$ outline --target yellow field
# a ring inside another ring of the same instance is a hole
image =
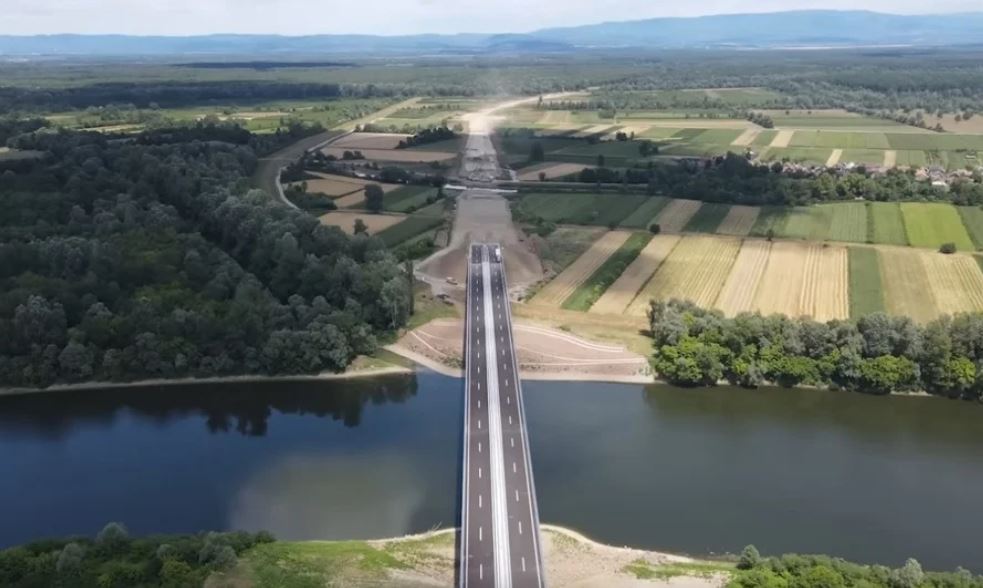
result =
[[[399,142],[411,136],[404,134],[372,133],[354,133],[338,139],[331,144],[332,147],[339,147],[347,149],[395,149]]]
[[[524,168],[518,176],[519,181],[538,181],[540,173],[546,173],[546,179],[556,178],[579,172],[586,168],[593,168],[594,166],[580,164],[564,163],[546,163]]]
[[[897,150],[885,150],[883,163],[884,167],[895,167],[897,159]]]
[[[770,147],[780,147],[784,148],[789,146],[794,134],[794,130],[780,130],[776,135],[771,142]]]
[[[592,275],[595,270],[629,238],[631,231],[609,231],[591,245],[589,249],[549,283],[533,297],[532,302],[558,306]]]
[[[919,322],[928,322],[940,314],[930,279],[921,257],[916,251],[897,248],[885,248],[878,251],[886,307],[889,313],[908,316]]]
[[[847,318],[849,313],[848,292],[847,250],[843,247],[830,247],[815,243],[777,242],[772,246],[767,265],[758,285],[752,308],[766,315],[778,313],[792,317],[807,316],[823,321],[835,318]]]
[[[338,208],[352,208],[357,206],[365,201],[364,190],[361,190],[354,193],[338,198],[333,201]]]
[[[748,128],[730,144],[733,146],[738,146],[745,147],[749,146],[760,133],[762,129]]]
[[[843,149],[834,149],[831,153],[826,162],[826,166],[830,167],[834,166],[838,164],[843,154]]]
[[[404,215],[398,215],[388,214],[384,215],[355,212],[338,211],[334,211],[319,217],[320,223],[327,226],[337,226],[346,233],[350,235],[354,233],[354,223],[356,219],[360,219],[367,225],[369,234],[374,234],[382,230],[398,223],[407,217]]]
[[[367,160],[425,163],[437,161],[444,161],[452,159],[457,156],[455,153],[435,151],[402,150],[372,149],[358,149]],[[352,151],[352,148],[336,147],[332,146],[321,150],[326,155],[332,155],[337,158],[341,159],[345,151]]]
[[[702,205],[700,201],[680,199],[673,199],[655,218],[654,222],[660,225],[662,232],[676,233],[681,232],[683,228]]]
[[[752,311],[758,285],[766,269],[771,248],[771,243],[767,241],[755,240],[749,240],[744,242],[737,256],[726,282],[717,299],[715,306],[729,316],[734,316],[742,312]]]
[[[758,217],[760,212],[760,208],[751,206],[733,205],[716,231],[721,234],[736,236],[745,236],[749,234]]]
[[[589,310],[593,313],[621,314],[632,301],[638,291],[668,257],[680,239],[677,235],[656,235],[646,246],[635,259]]]
[[[628,308],[626,313],[638,316],[644,316],[649,308],[649,299],[666,300],[673,298],[686,299],[704,307],[711,306],[716,301],[740,248],[740,240],[731,238],[707,236],[684,236]]]
[[[962,255],[949,255],[927,251],[919,252],[937,305],[944,313],[983,311],[983,273],[973,257]]]

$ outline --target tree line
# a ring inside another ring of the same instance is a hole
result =
[[[745,313],[728,319],[720,311],[703,309],[684,301],[651,301],[648,316],[654,351],[651,361],[654,371],[672,383],[687,386],[712,386],[723,381],[748,388],[773,383],[781,386],[816,385],[876,394],[918,391],[947,396],[983,400],[983,313],[967,313],[942,317],[923,326],[907,318],[876,313],[854,320],[836,320],[823,323],[804,318]]]
[[[263,191],[250,190],[248,178],[256,166],[257,156],[291,140],[287,134],[257,137],[235,126],[201,123],[187,128],[154,130],[126,140],[90,133],[64,131],[29,133],[12,139],[17,147],[47,152],[49,156],[28,168],[0,173],[0,346],[0,383],[18,386],[45,386],[59,381],[120,380],[255,373],[288,374],[343,370],[356,355],[373,352],[379,336],[405,323],[409,309],[409,283],[402,268],[379,239],[363,236],[350,237],[305,213],[277,204]]]

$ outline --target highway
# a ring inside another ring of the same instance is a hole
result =
[[[462,488],[462,525],[459,562],[459,585],[464,588],[540,587],[545,586],[540,545],[539,522],[522,399],[512,334],[509,300],[503,260],[496,258],[497,244],[471,244],[469,252],[465,352],[465,419]]]

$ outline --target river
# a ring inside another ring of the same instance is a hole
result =
[[[696,554],[733,552],[752,542],[764,553],[818,552],[895,566],[911,555],[931,569],[952,569],[958,564],[983,573],[978,529],[983,528],[983,406],[932,398],[878,397],[811,390],[676,389],[671,387],[588,383],[530,382],[524,383],[532,453],[542,521],[571,527],[603,542]],[[94,533],[108,521],[122,521],[136,534],[228,529],[269,530],[283,539],[340,539],[394,536],[456,523],[462,406],[462,381],[426,371],[367,380],[172,386],[0,397],[0,547],[48,536]]]

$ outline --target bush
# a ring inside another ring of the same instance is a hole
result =
[[[943,243],[940,247],[939,251],[944,254],[954,254],[957,250],[955,243],[951,242],[946,242],[948,243]]]
[[[649,228],[650,232],[654,235],[658,235],[661,231],[661,227],[658,223],[654,223],[649,226]]]
[[[738,569],[745,570],[749,570],[754,568],[760,564],[761,560],[760,554],[754,545],[747,545],[742,551],[737,565]]]

